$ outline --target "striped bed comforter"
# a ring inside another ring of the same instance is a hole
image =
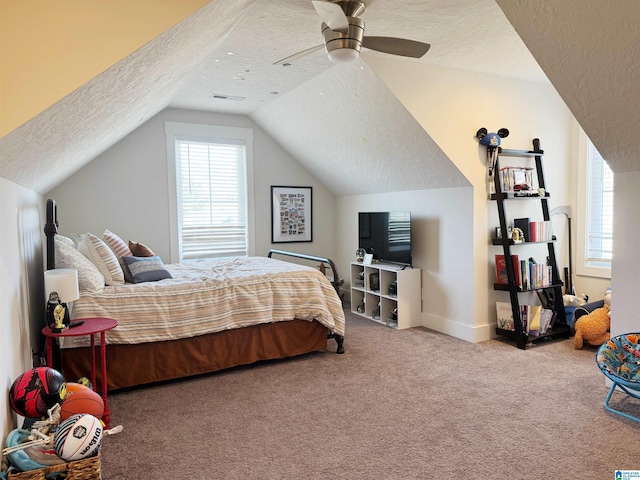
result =
[[[173,278],[154,282],[108,286],[98,292],[81,292],[81,298],[73,303],[73,318],[107,317],[119,320],[118,328],[106,332],[107,344],[133,344],[178,339],[266,323],[297,319],[318,321],[336,334],[345,335],[345,320],[340,299],[328,279],[319,271],[310,267],[264,257],[234,257],[217,259],[193,263],[165,265]],[[61,347],[70,348],[89,345],[89,337],[65,337]]]

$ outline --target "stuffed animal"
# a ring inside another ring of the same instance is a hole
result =
[[[611,317],[611,287],[608,287],[605,293],[604,300],[605,306],[606,304],[609,309],[609,313],[608,314],[610,319]]]
[[[576,321],[574,326],[575,330],[574,343],[575,349],[582,349],[584,342],[594,346],[599,346],[610,339],[610,318],[611,290],[607,289],[604,300],[604,306],[595,309],[587,315],[581,317]]]
[[[586,294],[581,297],[577,297],[579,296],[569,294],[565,294],[563,297],[563,303],[565,307],[579,307],[587,303],[589,297]]]

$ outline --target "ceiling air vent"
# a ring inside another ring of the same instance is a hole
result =
[[[247,97],[236,96],[232,95],[218,94],[215,93],[210,96],[210,98],[222,100],[242,101]]]

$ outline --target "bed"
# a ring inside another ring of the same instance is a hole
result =
[[[162,265],[169,277],[151,281],[97,285],[88,282],[85,270],[91,272],[79,257],[72,266],[66,256],[68,238],[58,234],[57,207],[54,200],[48,199],[45,230],[47,247],[47,269],[76,267],[80,281],[80,298],[73,303],[72,316],[76,319],[96,317],[106,317],[118,320],[118,327],[106,333],[107,377],[108,389],[113,390],[202,374],[265,360],[272,360],[327,350],[329,339],[336,340],[336,353],[343,353],[345,322],[340,298],[337,291],[339,276],[331,259],[277,250],[270,252],[268,257],[231,257],[181,264]],[[77,379],[88,374],[92,362],[88,337],[65,337],[59,346],[60,367],[66,379]],[[325,261],[333,271],[333,283],[317,268],[272,258],[272,253]],[[135,262],[158,257],[134,257]],[[132,258],[123,255],[119,263]]]

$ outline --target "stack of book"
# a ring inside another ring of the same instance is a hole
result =
[[[533,221],[529,223],[529,242],[540,242],[551,241],[553,236],[552,232],[551,221]]]
[[[546,309],[539,305],[520,305],[520,319],[523,331],[530,336],[535,337],[546,334],[553,325],[556,317],[556,313],[550,309]],[[496,302],[497,322],[497,327],[501,329],[515,331],[515,326],[513,320],[513,314],[511,304],[507,302]]]
[[[543,288],[553,285],[552,267],[548,265],[536,263],[534,259],[523,260],[519,260],[518,255],[511,255],[513,264],[516,285],[520,287],[524,290]],[[508,284],[508,280],[505,256],[501,254],[495,254],[496,283],[501,284]]]
[[[516,218],[514,221],[514,226],[522,230],[525,238],[524,238],[526,242],[544,242],[553,240],[552,224],[550,220],[546,221],[532,221],[528,218]]]

